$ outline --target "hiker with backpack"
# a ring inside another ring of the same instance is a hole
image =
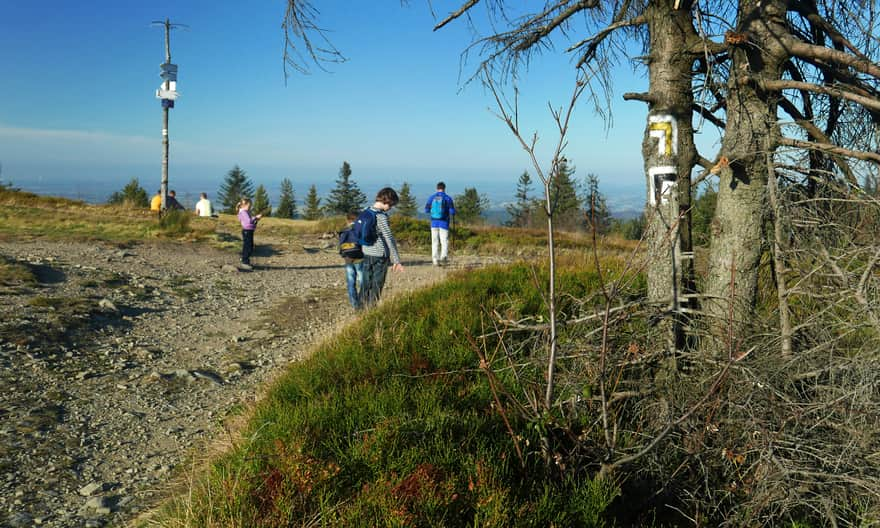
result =
[[[445,182],[437,182],[436,192],[428,198],[425,207],[425,212],[431,219],[432,261],[434,266],[445,265],[448,261],[449,232],[455,213],[454,203],[451,197],[445,193]]]
[[[357,213],[348,213],[347,218],[349,224],[347,228],[339,232],[339,251],[345,262],[345,269],[348,294],[350,303],[355,310],[359,310],[361,306],[359,295],[358,287],[363,284],[363,255],[362,247],[358,242],[357,235],[354,230],[355,221],[359,218]]]
[[[363,277],[360,293],[360,303],[363,308],[377,303],[385,283],[389,262],[395,271],[403,271],[403,266],[401,262],[396,242],[391,231],[389,220],[387,213],[400,200],[394,189],[387,187],[380,190],[377,194],[375,204],[361,212],[354,224],[353,230],[357,234],[364,256],[362,265],[363,269]]]

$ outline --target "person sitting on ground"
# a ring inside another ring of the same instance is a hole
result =
[[[176,193],[174,190],[170,190],[166,199],[166,210],[184,210],[183,206],[177,201],[176,197]]]
[[[158,190],[155,195],[151,199],[150,206],[150,210],[158,213],[161,209],[162,198],[161,194],[161,190]]]
[[[200,195],[200,200],[196,203],[195,208],[195,212],[197,216],[204,217],[209,217],[213,215],[213,211],[211,201],[207,197],[206,193],[202,192]]]
[[[363,277],[360,294],[360,303],[363,308],[377,303],[385,283],[389,261],[393,266],[394,271],[403,271],[403,268],[396,243],[391,230],[387,211],[399,202],[399,197],[394,189],[387,187],[380,190],[376,197],[376,201],[369,209],[376,216],[376,241],[371,245],[362,245],[364,255],[363,264]]]

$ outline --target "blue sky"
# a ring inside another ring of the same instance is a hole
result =
[[[5,71],[0,112],[0,178],[25,189],[78,195],[95,201],[135,177],[151,192],[159,186],[161,167],[161,106],[153,94],[160,83],[159,64],[164,61],[163,30],[149,23],[167,17],[190,28],[171,32],[172,61],[180,67],[178,89],[182,95],[170,115],[170,186],[191,194],[204,190],[214,195],[226,172],[236,163],[272,193],[282,177],[290,178],[300,199],[312,183],[321,191],[332,187],[343,160],[351,163],[354,179],[368,195],[383,185],[409,181],[418,197],[427,196],[437,179],[445,179],[452,195],[471,185],[498,202],[512,195],[517,178],[525,169],[535,176],[527,156],[501,121],[491,113],[495,102],[479,83],[462,85],[477,64],[475,58],[462,66],[461,53],[472,39],[466,24],[455,23],[435,33],[428,1],[413,0],[405,7],[395,0],[368,2],[316,0],[324,28],[349,61],[304,75],[292,71],[285,84],[282,59],[284,0],[261,2],[188,2],[48,1],[4,2],[0,24],[0,63]],[[628,201],[644,199],[640,146],[646,110],[642,103],[622,101],[622,92],[643,89],[645,81],[622,64],[616,77],[613,127],[609,132],[585,100],[577,108],[567,151],[581,178],[590,172],[597,174],[607,195],[628,194]],[[542,165],[547,166],[557,134],[547,106],[563,107],[570,97],[575,73],[567,57],[547,51],[523,74],[520,91],[520,123],[526,133],[538,132]],[[433,2],[438,17],[458,2]]]

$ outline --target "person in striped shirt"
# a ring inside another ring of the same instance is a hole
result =
[[[365,307],[377,303],[383,289],[389,265],[396,271],[403,271],[403,267],[395,240],[392,233],[387,212],[400,200],[394,189],[387,187],[380,190],[377,194],[375,203],[369,208],[376,216],[376,241],[371,245],[362,246],[364,256],[362,264],[363,271],[360,295],[361,306]]]

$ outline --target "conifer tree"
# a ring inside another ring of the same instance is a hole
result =
[[[599,179],[595,174],[591,173],[587,175],[587,193],[584,199],[585,207],[585,215],[586,227],[588,231],[595,229],[597,234],[604,235],[608,233],[611,225],[611,216],[604,195],[600,192],[598,187]]]
[[[579,196],[577,184],[573,177],[576,169],[563,157],[552,177],[550,188],[550,200],[555,227],[565,230],[577,230],[583,226],[582,198]],[[545,201],[537,202],[533,210],[535,222],[546,223]]]
[[[514,203],[506,206],[506,211],[510,217],[504,224],[512,227],[527,227],[530,223],[531,212],[535,208],[534,201],[530,196],[532,181],[527,171],[524,171],[518,180]]]
[[[480,195],[475,188],[468,188],[466,187],[463,194],[457,195],[454,199],[456,214],[456,219],[466,223],[473,223],[478,221],[489,204],[488,198],[484,195]]]
[[[339,171],[339,176],[336,181],[336,186],[330,193],[326,200],[325,209],[330,215],[345,215],[351,212],[357,212],[363,208],[366,201],[366,197],[351,177],[352,172],[349,163],[345,161]]]
[[[237,164],[227,174],[223,184],[222,184],[218,193],[218,199],[222,207],[222,212],[228,214],[236,214],[238,203],[242,197],[252,198],[254,193],[253,183],[248,178],[245,171],[241,169]]]
[[[271,216],[272,210],[268,194],[265,188],[262,184],[259,184],[254,195],[253,210],[256,214],[261,214],[264,216]]]
[[[114,204],[121,205],[125,204],[136,207],[149,207],[149,197],[145,189],[141,187],[137,178],[132,178],[126,186],[120,191],[113,192],[108,200],[108,204]]]
[[[398,215],[409,217],[417,217],[418,205],[415,198],[411,193],[410,185],[407,181],[402,184],[399,194],[399,202],[396,207]]]
[[[317,220],[323,216],[322,210],[320,204],[321,200],[318,196],[316,187],[313,183],[310,187],[304,204],[305,208],[303,218],[307,220]]]
[[[288,178],[284,178],[281,182],[281,193],[278,205],[275,213],[277,217],[290,219],[295,217],[297,212],[292,182]]]

